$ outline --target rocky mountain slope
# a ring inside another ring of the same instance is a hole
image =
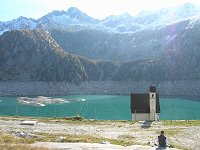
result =
[[[162,53],[158,56],[154,58],[145,59],[133,61],[123,62],[102,61],[90,60],[81,56],[75,55],[65,52],[51,36],[48,32],[36,30],[30,30],[12,31],[4,33],[0,38],[0,50],[1,54],[0,59],[1,60],[0,65],[1,71],[0,78],[1,80],[28,81],[68,81],[78,83],[82,81],[89,80],[97,81],[102,80],[109,80],[122,81],[131,80],[162,81],[168,80],[172,81],[177,80],[188,80],[199,79],[200,75],[199,47],[198,36],[200,32],[198,24],[197,24],[190,28],[180,31],[180,33],[176,35],[174,39],[169,41],[163,47]]]
[[[37,30],[26,30],[16,31],[14,30],[9,32],[4,33],[0,38],[0,66],[1,70],[0,75],[0,80],[7,81],[7,80],[16,81],[31,81],[29,80],[38,81],[55,81],[64,80],[73,82],[77,82],[86,80],[87,76],[83,67],[78,57],[70,54],[62,50],[53,38],[46,32],[41,31]]]
[[[84,30],[73,32],[75,31],[57,30],[51,30],[50,33],[52,36],[59,44],[63,49],[72,53],[84,56],[91,59],[98,59],[118,61],[128,61],[148,59],[156,58],[161,55],[168,46],[168,43],[176,38],[176,36],[181,34],[185,30],[191,26],[191,20],[186,20],[181,22],[180,22],[157,29],[145,30],[138,32],[130,34],[123,34],[117,33],[113,34],[111,33],[94,30]]]
[[[77,83],[87,80],[104,80],[112,78],[112,71],[116,69],[118,63],[102,61],[100,62],[96,61],[92,61],[77,55],[73,55],[69,53],[64,51],[50,35],[47,31],[34,30],[12,30],[4,33],[0,38],[0,70],[1,68],[0,77],[1,81],[60,81],[67,81]]]
[[[138,80],[157,81],[161,81],[166,80],[170,81],[181,80],[190,80],[199,79],[200,77],[200,58],[199,60],[200,52],[199,50],[200,44],[198,41],[198,37],[200,32],[200,29],[198,23],[190,28],[188,28],[180,31],[180,33],[175,35],[173,39],[168,41],[164,46],[162,54],[161,53],[159,57],[153,59],[145,60],[134,61],[132,62],[123,63],[118,70],[117,74],[112,78],[116,80],[120,80],[123,78],[122,77],[128,80],[134,79]]]

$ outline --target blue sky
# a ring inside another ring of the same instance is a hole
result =
[[[90,16],[92,17],[101,19],[107,17],[105,16],[113,15],[117,15],[121,14],[125,12],[128,12],[133,15],[143,10],[154,10],[159,9],[165,7],[169,7],[178,5],[182,4],[186,2],[200,3],[200,0],[0,0],[0,21],[7,21],[13,19],[15,19],[21,16],[24,16],[29,18],[33,18],[37,19],[50,12],[54,10],[66,10],[70,7],[76,7],[85,12]]]

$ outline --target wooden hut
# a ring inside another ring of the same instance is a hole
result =
[[[131,106],[132,120],[140,121],[147,120],[153,121],[158,120],[159,120],[160,106],[159,99],[159,95],[156,91],[156,87],[154,86],[150,86],[150,89],[148,93],[132,93],[131,96]]]

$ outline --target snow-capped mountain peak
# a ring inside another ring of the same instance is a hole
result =
[[[72,15],[72,16],[75,15],[85,13],[81,11],[77,8],[75,7],[70,7],[66,12],[69,16]]]
[[[12,21],[2,22],[0,24],[0,35],[6,31],[12,30],[29,29],[34,29],[37,25],[37,21],[31,18],[27,18],[22,16],[16,19],[10,20]]]
[[[46,15],[39,19],[39,23],[42,24],[46,24],[44,25],[49,26],[55,28],[56,28],[60,26],[62,28],[70,25],[78,25],[93,24],[97,22],[97,20],[90,17],[85,13],[81,11],[77,8],[73,7],[71,7],[66,11],[54,11]]]
[[[44,16],[46,16],[50,17],[57,16],[66,15],[66,13],[63,9],[62,11],[55,10],[51,12]]]
[[[93,23],[97,22],[97,20],[89,16],[85,13],[79,10],[79,9],[75,7],[71,7],[67,10],[66,14],[71,18],[74,18],[82,22],[87,23]]]
[[[172,23],[183,21],[190,18],[200,14],[200,6],[193,4],[187,3],[180,6],[161,9],[156,11],[148,12],[143,12],[136,16],[131,16],[128,12],[121,15],[113,15],[101,20],[95,19],[89,16],[85,13],[75,7],[71,7],[67,10],[58,11],[58,10],[53,11],[42,17],[37,20],[32,19],[21,16],[22,17],[5,22],[0,22],[0,34],[8,30],[19,29],[32,29],[39,28],[50,29],[48,28],[63,29],[74,28],[82,30],[83,29],[90,29],[101,30],[111,32],[131,32],[131,33],[140,31],[145,29],[153,29],[171,24]],[[193,18],[191,21],[193,25],[195,21],[198,20]]]

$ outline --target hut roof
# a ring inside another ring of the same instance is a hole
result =
[[[131,113],[150,113],[150,107],[149,98],[150,100],[149,96],[149,93],[133,93],[135,94],[131,94]],[[159,95],[160,94],[156,93],[156,113],[160,113],[160,106],[159,99]]]

